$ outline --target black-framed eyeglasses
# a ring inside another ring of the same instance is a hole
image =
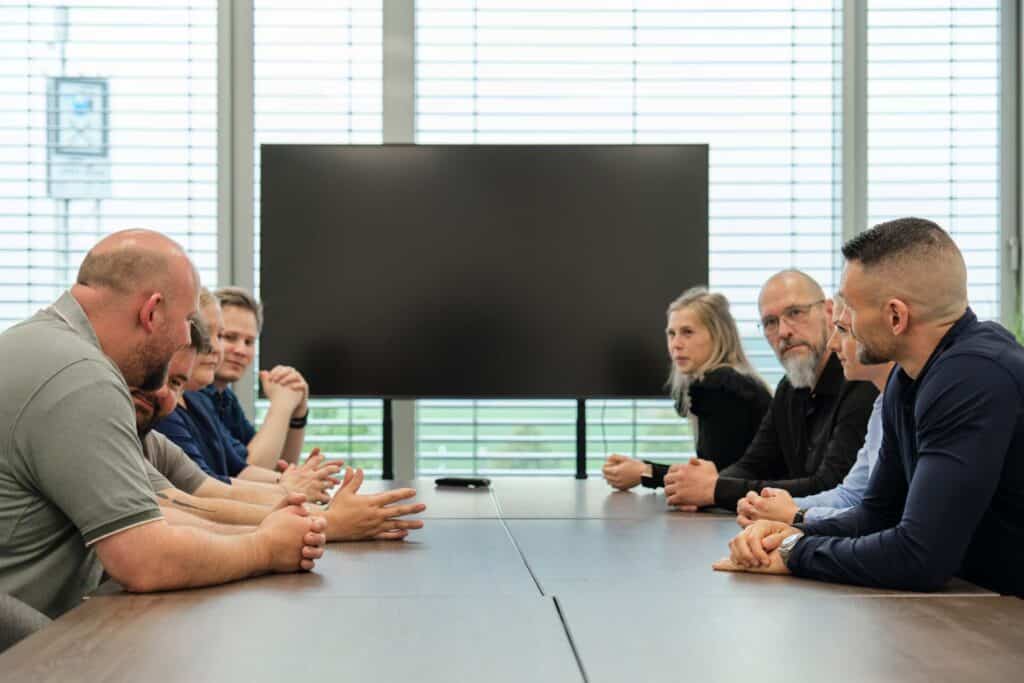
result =
[[[777,333],[779,328],[780,320],[784,320],[790,325],[799,325],[807,321],[810,311],[812,308],[825,302],[825,298],[806,304],[796,304],[786,307],[782,312],[780,316],[766,316],[758,322],[759,329],[766,335],[773,335]]]

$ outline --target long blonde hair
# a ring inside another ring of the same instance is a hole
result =
[[[748,360],[742,346],[737,326],[731,313],[728,299],[720,293],[709,292],[706,287],[698,286],[687,290],[669,304],[666,313],[667,317],[678,310],[687,309],[694,311],[709,333],[712,343],[712,350],[707,360],[691,374],[683,374],[672,364],[666,385],[677,404],[687,391],[690,382],[701,379],[705,374],[721,367],[729,367],[739,373],[755,379],[768,389],[767,385]]]

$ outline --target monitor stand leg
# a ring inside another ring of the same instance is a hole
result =
[[[586,403],[585,399],[577,399],[576,436],[576,479],[587,479],[587,456],[586,419]]]

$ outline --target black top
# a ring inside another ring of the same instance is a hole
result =
[[[697,457],[713,461],[720,470],[735,462],[744,454],[771,402],[771,395],[765,385],[759,379],[741,373],[730,367],[721,367],[706,373],[703,378],[690,384],[688,391],[690,402],[689,412],[698,418],[696,450]],[[652,477],[643,481],[650,488],[662,487],[669,465],[649,462],[652,466]],[[676,402],[676,411],[682,417],[687,415],[682,396]]]
[[[739,461],[720,471],[715,490],[715,505],[734,510],[738,500],[751,490],[758,491],[767,486],[785,489],[795,497],[808,495],[832,488],[839,484],[855,462],[857,452],[864,443],[868,420],[878,391],[871,382],[845,381],[840,361],[831,353],[827,364],[813,389],[794,388],[786,376],[778,384],[773,401],[747,451]]]
[[[954,575],[995,591],[1024,597],[1024,350],[1006,330],[992,322],[981,323],[969,309],[941,340],[915,382],[898,366],[888,383],[883,402],[883,443],[862,504],[840,515],[803,525],[808,535],[797,543],[788,561],[793,574],[827,580],[898,589],[936,590]]]

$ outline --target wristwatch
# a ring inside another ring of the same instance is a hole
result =
[[[799,531],[788,536],[784,539],[779,547],[779,552],[784,564],[788,567],[788,560],[797,542],[804,536],[804,532]]]
[[[804,523],[805,519],[806,510],[802,509],[798,509],[794,516],[792,523],[793,526]]]

